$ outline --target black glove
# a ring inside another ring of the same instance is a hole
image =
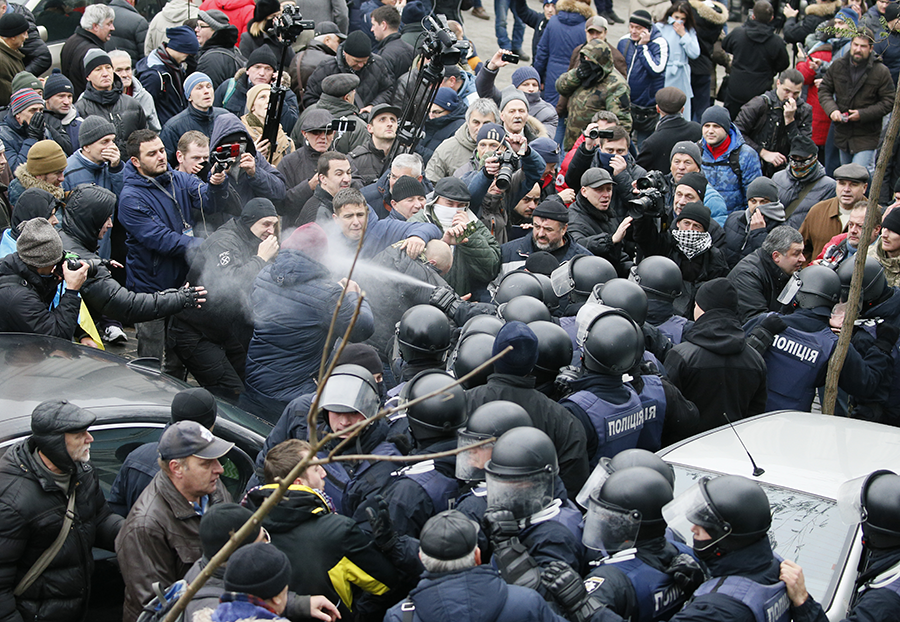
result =
[[[590,82],[597,74],[599,67],[593,62],[587,59],[583,58],[576,69],[576,75],[583,84]]]
[[[483,521],[484,531],[488,536],[492,544],[496,546],[505,543],[510,539],[518,535],[519,531],[518,523],[512,512],[508,510],[489,510],[484,513]]]
[[[176,290],[176,294],[182,299],[182,308],[186,309],[195,308],[200,308],[202,296],[200,293],[205,290],[202,286],[184,286]]]
[[[890,353],[900,337],[900,329],[890,323],[882,321],[876,327],[876,338],[875,345],[885,352]]]
[[[706,579],[705,573],[700,565],[694,558],[687,554],[679,554],[673,558],[665,572],[671,576],[676,584],[687,594],[693,593]]]
[[[780,315],[774,314],[763,318],[755,328],[751,332],[747,340],[747,344],[761,355],[765,355],[768,350],[774,341],[775,336],[785,330],[788,326]]]
[[[581,577],[566,563],[559,561],[552,561],[543,571],[541,577],[542,586],[554,597],[570,619],[580,622],[590,619],[592,614],[603,607],[596,599],[592,599],[585,588]]]
[[[584,238],[580,243],[595,255],[608,255],[612,250],[614,245],[611,234],[606,233],[600,233]]]
[[[453,290],[447,287],[438,287],[433,291],[429,300],[429,304],[436,307],[446,314],[449,318],[453,319],[460,304],[460,298]]]
[[[554,383],[556,388],[561,395],[567,395],[571,392],[570,385],[573,381],[577,380],[580,376],[580,368],[578,367],[569,365],[562,368],[556,378]]]
[[[42,111],[38,111],[32,116],[27,125],[27,137],[36,140],[41,140],[44,136],[44,115]]]
[[[385,553],[390,552],[394,547],[397,541],[397,536],[393,528],[392,520],[390,516],[388,504],[381,495],[376,495],[375,500],[377,509],[370,507],[365,508],[366,514],[370,525],[372,529],[372,536],[377,546]]]

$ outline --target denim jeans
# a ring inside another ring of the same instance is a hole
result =
[[[839,150],[841,165],[852,163],[860,164],[867,169],[871,178],[874,174],[875,156],[876,150],[866,150],[853,154],[843,150]]]
[[[495,22],[495,33],[497,38],[498,46],[502,49],[518,50],[522,49],[524,39],[525,25],[515,12],[513,13],[514,21],[512,40],[511,43],[507,29],[507,15],[510,8],[511,0],[494,0]]]

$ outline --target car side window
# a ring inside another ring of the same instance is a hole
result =
[[[37,26],[43,26],[47,31],[47,44],[62,43],[71,36],[79,25],[85,7],[94,4],[108,4],[108,1],[96,0],[78,0],[77,4],[69,0],[41,0],[37,2],[18,2],[31,9]],[[158,0],[140,0],[134,5],[138,12],[149,21],[160,11],[165,2]]]

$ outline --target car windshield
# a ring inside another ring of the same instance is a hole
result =
[[[808,592],[827,610],[830,604],[848,553],[855,531],[841,521],[835,501],[803,492],[761,483],[772,508],[773,520],[769,535],[774,549],[781,557],[798,563],[803,569]],[[684,492],[700,478],[706,476],[714,477],[721,474],[680,465],[673,464],[676,474],[675,495]]]

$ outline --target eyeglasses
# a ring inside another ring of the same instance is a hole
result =
[[[330,130],[316,129],[314,130],[308,130],[304,132],[310,134],[312,135],[317,136],[324,134],[333,134],[335,130]]]

